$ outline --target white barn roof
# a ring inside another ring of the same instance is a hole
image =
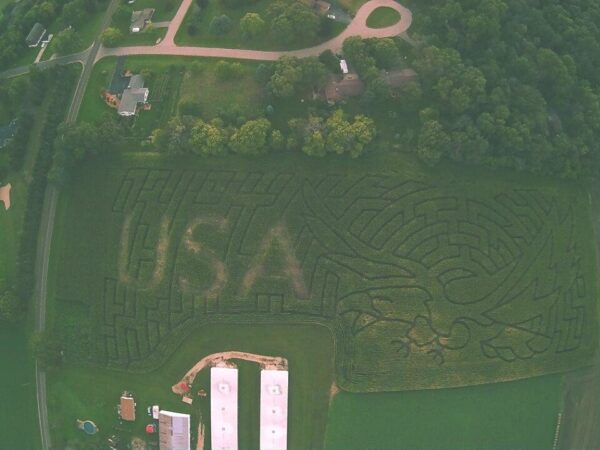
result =
[[[160,450],[190,450],[190,415],[162,410],[159,413],[159,442]]]
[[[288,371],[284,370],[261,370],[260,421],[260,450],[287,450],[287,429],[288,407]]]
[[[211,367],[211,446],[212,450],[234,450],[238,448],[238,368]]]

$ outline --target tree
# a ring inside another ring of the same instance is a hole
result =
[[[419,158],[429,166],[433,166],[437,164],[444,153],[448,148],[450,141],[449,137],[439,122],[435,120],[428,120],[422,127],[418,139],[417,154]]]
[[[344,119],[343,110],[338,110],[326,121],[327,137],[327,149],[341,155],[347,153],[353,158],[360,156],[364,151],[367,145],[371,142],[375,135],[375,126],[373,121],[365,116],[359,115],[355,117],[353,123],[351,123]]]
[[[337,74],[341,73],[340,61],[334,54],[330,49],[323,51],[319,56],[319,61],[325,65],[330,72]]]
[[[224,15],[213,17],[209,25],[209,32],[216,35],[222,35],[227,33],[231,30],[232,26],[232,21],[228,16],[223,14]]]
[[[0,322],[2,321],[10,323],[14,323],[18,321],[21,317],[22,308],[20,307],[20,303],[18,298],[15,292],[11,289],[0,290]]]
[[[215,124],[208,124],[201,120],[198,120],[192,129],[190,141],[192,146],[192,150],[195,154],[204,155],[218,155],[226,152],[227,142],[227,137],[225,131]]]
[[[123,37],[123,33],[117,28],[109,27],[101,34],[101,40],[103,44],[107,47],[113,47],[117,46]]]
[[[215,72],[218,78],[222,80],[230,80],[235,78],[239,78],[243,72],[243,66],[238,62],[229,62],[221,60],[217,63],[215,68]]]
[[[264,63],[262,63],[257,66],[255,73],[255,78],[258,82],[262,84],[266,84],[270,79],[273,74],[273,67]]]
[[[275,64],[274,72],[269,83],[269,89],[275,97],[288,98],[296,94],[296,89],[301,82],[303,76],[301,67],[296,57],[282,56]]]
[[[384,38],[382,39],[376,39],[372,41],[372,52],[378,67],[388,69],[395,65],[400,56],[400,52],[394,40],[390,38]]]
[[[59,32],[54,39],[52,45],[57,54],[64,55],[76,51],[79,46],[80,48],[82,41],[78,33],[72,28],[68,28]]]
[[[32,335],[31,342],[32,349],[36,359],[43,368],[49,370],[59,368],[63,361],[63,345],[59,337],[55,333],[47,332],[36,333]]]
[[[302,76],[302,82],[314,90],[317,90],[323,87],[327,79],[328,71],[324,64],[319,61],[317,57],[308,57],[299,60]]]
[[[194,100],[187,99],[179,102],[178,108],[179,110],[179,114],[187,116],[200,116],[202,113],[202,105],[198,101]]]
[[[82,0],[72,0],[64,5],[62,9],[61,17],[62,21],[65,25],[78,25],[83,22],[86,16],[87,10],[86,12],[85,2]]]
[[[264,21],[258,13],[253,13],[249,12],[244,15],[240,21],[240,28],[242,35],[245,39],[253,39],[264,32],[266,25]]]
[[[233,152],[241,154],[252,155],[256,155],[265,153],[269,147],[267,145],[271,126],[270,122],[266,119],[262,118],[261,119],[253,120],[247,122],[234,132],[230,139],[230,147]]]

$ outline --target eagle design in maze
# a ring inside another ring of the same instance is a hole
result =
[[[105,277],[103,340],[107,359],[120,366],[142,359],[196,325],[207,321],[260,319],[323,322],[336,332],[338,382],[353,391],[460,385],[515,378],[567,369],[584,363],[595,350],[596,331],[593,281],[584,277],[584,267],[595,262],[582,260],[584,241],[578,234],[573,203],[532,188],[508,188],[502,192],[470,191],[460,187],[374,174],[360,177],[333,175],[313,178],[289,173],[157,170],[139,167],[126,171],[114,197],[113,212],[115,240],[121,239],[118,272]],[[135,315],[127,314],[122,306],[128,301],[136,302]]]

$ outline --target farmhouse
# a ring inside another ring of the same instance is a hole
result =
[[[127,421],[135,421],[135,405],[136,407],[135,401],[133,397],[130,393],[124,392],[121,397],[120,400],[119,408],[118,408],[121,419]]]
[[[335,77],[331,78],[325,88],[325,96],[329,104],[333,104],[345,100],[350,97],[359,96],[363,94],[365,90],[365,85],[355,73],[347,73],[340,81]]]
[[[140,11],[132,11],[130,30],[133,34],[141,31],[151,22],[151,19],[155,11],[153,8],[146,8]]]
[[[37,47],[45,34],[46,30],[43,25],[38,22],[34,24],[32,28],[26,38],[26,42],[28,46],[32,48]]]
[[[171,411],[161,410],[159,413],[159,446],[160,450],[190,450],[190,415]]]
[[[131,116],[135,115],[139,104],[146,104],[149,96],[149,89],[144,87],[144,78],[140,75],[134,75],[129,78],[127,88],[123,90],[118,108],[118,114],[122,116]]]
[[[238,377],[238,369],[229,367],[211,367],[211,448],[215,450],[233,450],[238,448]]]
[[[288,407],[288,370],[261,370],[260,413],[260,450],[287,450],[287,429]]]

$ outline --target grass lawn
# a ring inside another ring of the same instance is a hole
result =
[[[0,370],[0,434],[2,438],[1,448],[12,449],[25,449],[40,448],[36,403],[34,365],[33,359],[29,353],[28,334],[25,326],[11,326],[3,323],[0,327],[0,361],[2,361],[2,370]],[[0,229],[4,235],[5,230],[2,223],[2,211],[0,211]],[[4,258],[4,253],[1,253],[0,263]],[[2,249],[2,239],[0,235],[0,248]]]
[[[118,46],[133,46],[146,45],[150,46],[158,43],[160,38],[161,41],[167,33],[167,27],[159,28],[154,28],[150,26],[138,33],[129,33],[131,32],[124,33],[123,38],[119,42]]]
[[[264,50],[289,50],[310,47],[326,41],[334,37],[343,31],[345,25],[337,22],[333,23],[330,32],[326,35],[309,40],[298,37],[290,44],[283,44],[266,32],[250,41],[242,38],[239,23],[240,19],[248,12],[259,13],[266,22],[266,11],[271,2],[270,0],[258,0],[245,7],[235,8],[229,8],[222,2],[218,0],[209,0],[207,8],[198,13],[194,4],[190,8],[176,36],[175,40],[178,45],[187,45],[212,47],[238,48]],[[225,14],[231,19],[233,27],[229,32],[223,35],[215,35],[209,32],[209,25],[212,18]],[[188,33],[188,26],[194,21],[197,25],[197,33],[193,36]],[[270,26],[267,22],[267,31]]]
[[[333,371],[333,343],[329,332],[325,327],[309,326],[257,325],[236,324],[224,325],[213,324],[199,328],[191,334],[169,360],[157,370],[149,373],[134,373],[73,367],[66,367],[51,374],[49,380],[49,405],[53,442],[58,448],[78,440],[81,445],[103,442],[108,435],[116,433],[124,437],[135,436],[143,437],[145,424],[151,422],[144,411],[148,405],[159,404],[162,409],[191,413],[193,417],[192,428],[195,437],[201,410],[204,423],[210,424],[209,400],[196,398],[193,406],[184,405],[177,395],[171,393],[170,386],[176,382],[201,358],[211,353],[228,350],[239,350],[268,355],[284,356],[289,359],[290,380],[289,417],[289,448],[317,448],[322,446],[327,418],[327,408]],[[259,399],[260,371],[256,364],[239,362],[239,448],[257,448],[259,441]],[[123,389],[135,392],[137,407],[137,420],[134,424],[118,425],[115,406]],[[95,421],[101,431],[96,437],[87,437],[75,427],[75,418],[87,418]],[[209,368],[197,377],[193,390],[209,386]],[[310,350],[310,358],[305,357]]]
[[[263,89],[254,79],[254,73],[258,63],[245,61],[239,61],[243,68],[242,77],[234,80],[218,80],[215,74],[215,66],[219,59],[195,59],[182,57],[138,56],[127,58],[125,67],[135,73],[145,70],[150,71],[152,75],[147,81],[150,92],[149,101],[153,107],[148,111],[141,111],[135,120],[135,126],[143,137],[149,135],[153,129],[158,128],[177,112],[177,106],[180,101],[187,100],[198,102],[202,109],[202,117],[208,120],[217,117],[221,111],[234,110],[251,119],[263,111],[265,107]],[[101,91],[109,86],[116,62],[115,57],[100,60],[94,67],[82,104],[79,116],[79,121],[96,122],[106,113],[116,114],[116,111],[105,104],[100,95]],[[223,92],[229,93],[224,97]]]
[[[218,60],[212,59],[203,59],[191,70],[187,71],[182,83],[180,93],[180,101],[194,101],[200,103],[203,118],[210,119],[217,117],[220,111],[236,109],[242,115],[248,118],[253,118],[264,111],[266,105],[264,88],[255,80],[254,73],[259,63],[239,61],[243,68],[242,76],[233,80],[221,80],[216,76],[215,67]],[[224,91],[228,95],[223,95]]]
[[[336,396],[330,409],[327,431],[326,448],[332,450],[375,449],[472,450],[529,449],[552,448],[561,397],[561,376],[556,375],[528,379],[515,382],[501,383],[464,388],[376,394],[353,394],[342,392]]]
[[[385,28],[394,24],[401,20],[400,14],[395,9],[388,7],[379,7],[374,10],[367,18],[367,26],[371,28]]]

